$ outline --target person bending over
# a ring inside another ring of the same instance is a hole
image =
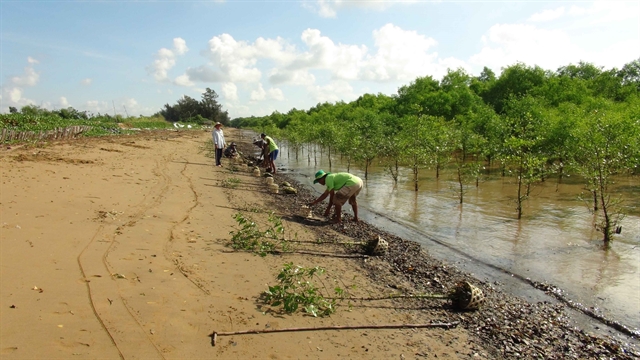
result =
[[[276,173],[275,161],[277,158],[279,151],[278,147],[271,137],[267,136],[265,133],[261,133],[261,137],[265,142],[264,146],[268,148],[269,153],[268,154],[268,165],[267,172],[271,172],[272,174]]]
[[[315,200],[308,205],[311,206],[321,202],[329,196],[330,197],[329,204],[323,215],[329,216],[332,204],[335,208],[334,213],[334,218],[332,222],[337,223],[341,223],[341,214],[343,205],[348,201],[352,207],[354,214],[354,221],[359,222],[358,214],[357,197],[363,186],[363,180],[356,176],[348,173],[327,173],[320,169],[315,175],[314,184],[319,183],[326,186],[326,191]]]
[[[228,158],[231,158],[237,155],[238,154],[237,147],[237,146],[234,141],[224,150],[224,156]]]

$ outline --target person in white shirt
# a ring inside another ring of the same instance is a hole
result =
[[[224,149],[226,145],[222,128],[222,124],[220,122],[216,122],[215,129],[212,134],[215,148],[215,152],[216,166],[218,167],[222,167],[221,160]]]

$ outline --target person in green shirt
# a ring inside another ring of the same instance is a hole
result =
[[[276,168],[274,162],[277,158],[279,151],[278,147],[271,137],[267,136],[265,133],[261,133],[261,137],[265,142],[264,146],[268,148],[269,153],[268,154],[268,163],[269,167],[267,168],[267,172],[271,172],[272,174],[276,174]]]
[[[363,180],[356,176],[348,173],[327,173],[320,169],[315,175],[314,184],[319,183],[326,186],[325,192],[315,200],[308,205],[311,206],[321,202],[329,196],[330,196],[329,204],[323,215],[328,216],[332,205],[335,207],[334,214],[334,223],[341,223],[341,213],[343,205],[348,201],[352,207],[354,214],[354,221],[358,223],[358,208],[356,198],[360,192],[363,186]]]

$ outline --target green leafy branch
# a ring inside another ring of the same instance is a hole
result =
[[[278,285],[268,286],[268,289],[262,293],[261,297],[264,302],[275,307],[282,306],[285,313],[293,313],[297,311],[301,308],[306,313],[315,317],[322,316],[327,316],[335,312],[336,308],[336,299],[329,299],[324,297],[318,288],[311,281],[315,278],[320,281],[319,275],[324,274],[324,269],[320,267],[313,267],[309,268],[300,266],[294,266],[293,263],[286,263],[277,277]],[[336,287],[334,290],[335,294],[340,297],[344,297],[344,291],[340,288]]]
[[[237,230],[229,232],[232,236],[230,245],[233,249],[250,251],[254,252],[263,257],[269,253],[273,253],[277,251],[285,252],[290,250],[290,246],[289,242],[285,237],[285,229],[280,218],[270,212],[268,220],[269,224],[265,230],[261,230],[257,223],[251,217],[247,216],[242,213],[237,213],[232,216],[237,223]]]

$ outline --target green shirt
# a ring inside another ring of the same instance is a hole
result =
[[[278,147],[271,137],[267,136],[265,136],[265,141],[268,141],[269,149],[269,151],[270,153],[277,149],[278,149]]]
[[[331,173],[325,177],[325,184],[328,191],[332,190],[336,191],[340,190],[343,186],[350,186],[356,184],[361,181],[358,177],[349,173]]]

